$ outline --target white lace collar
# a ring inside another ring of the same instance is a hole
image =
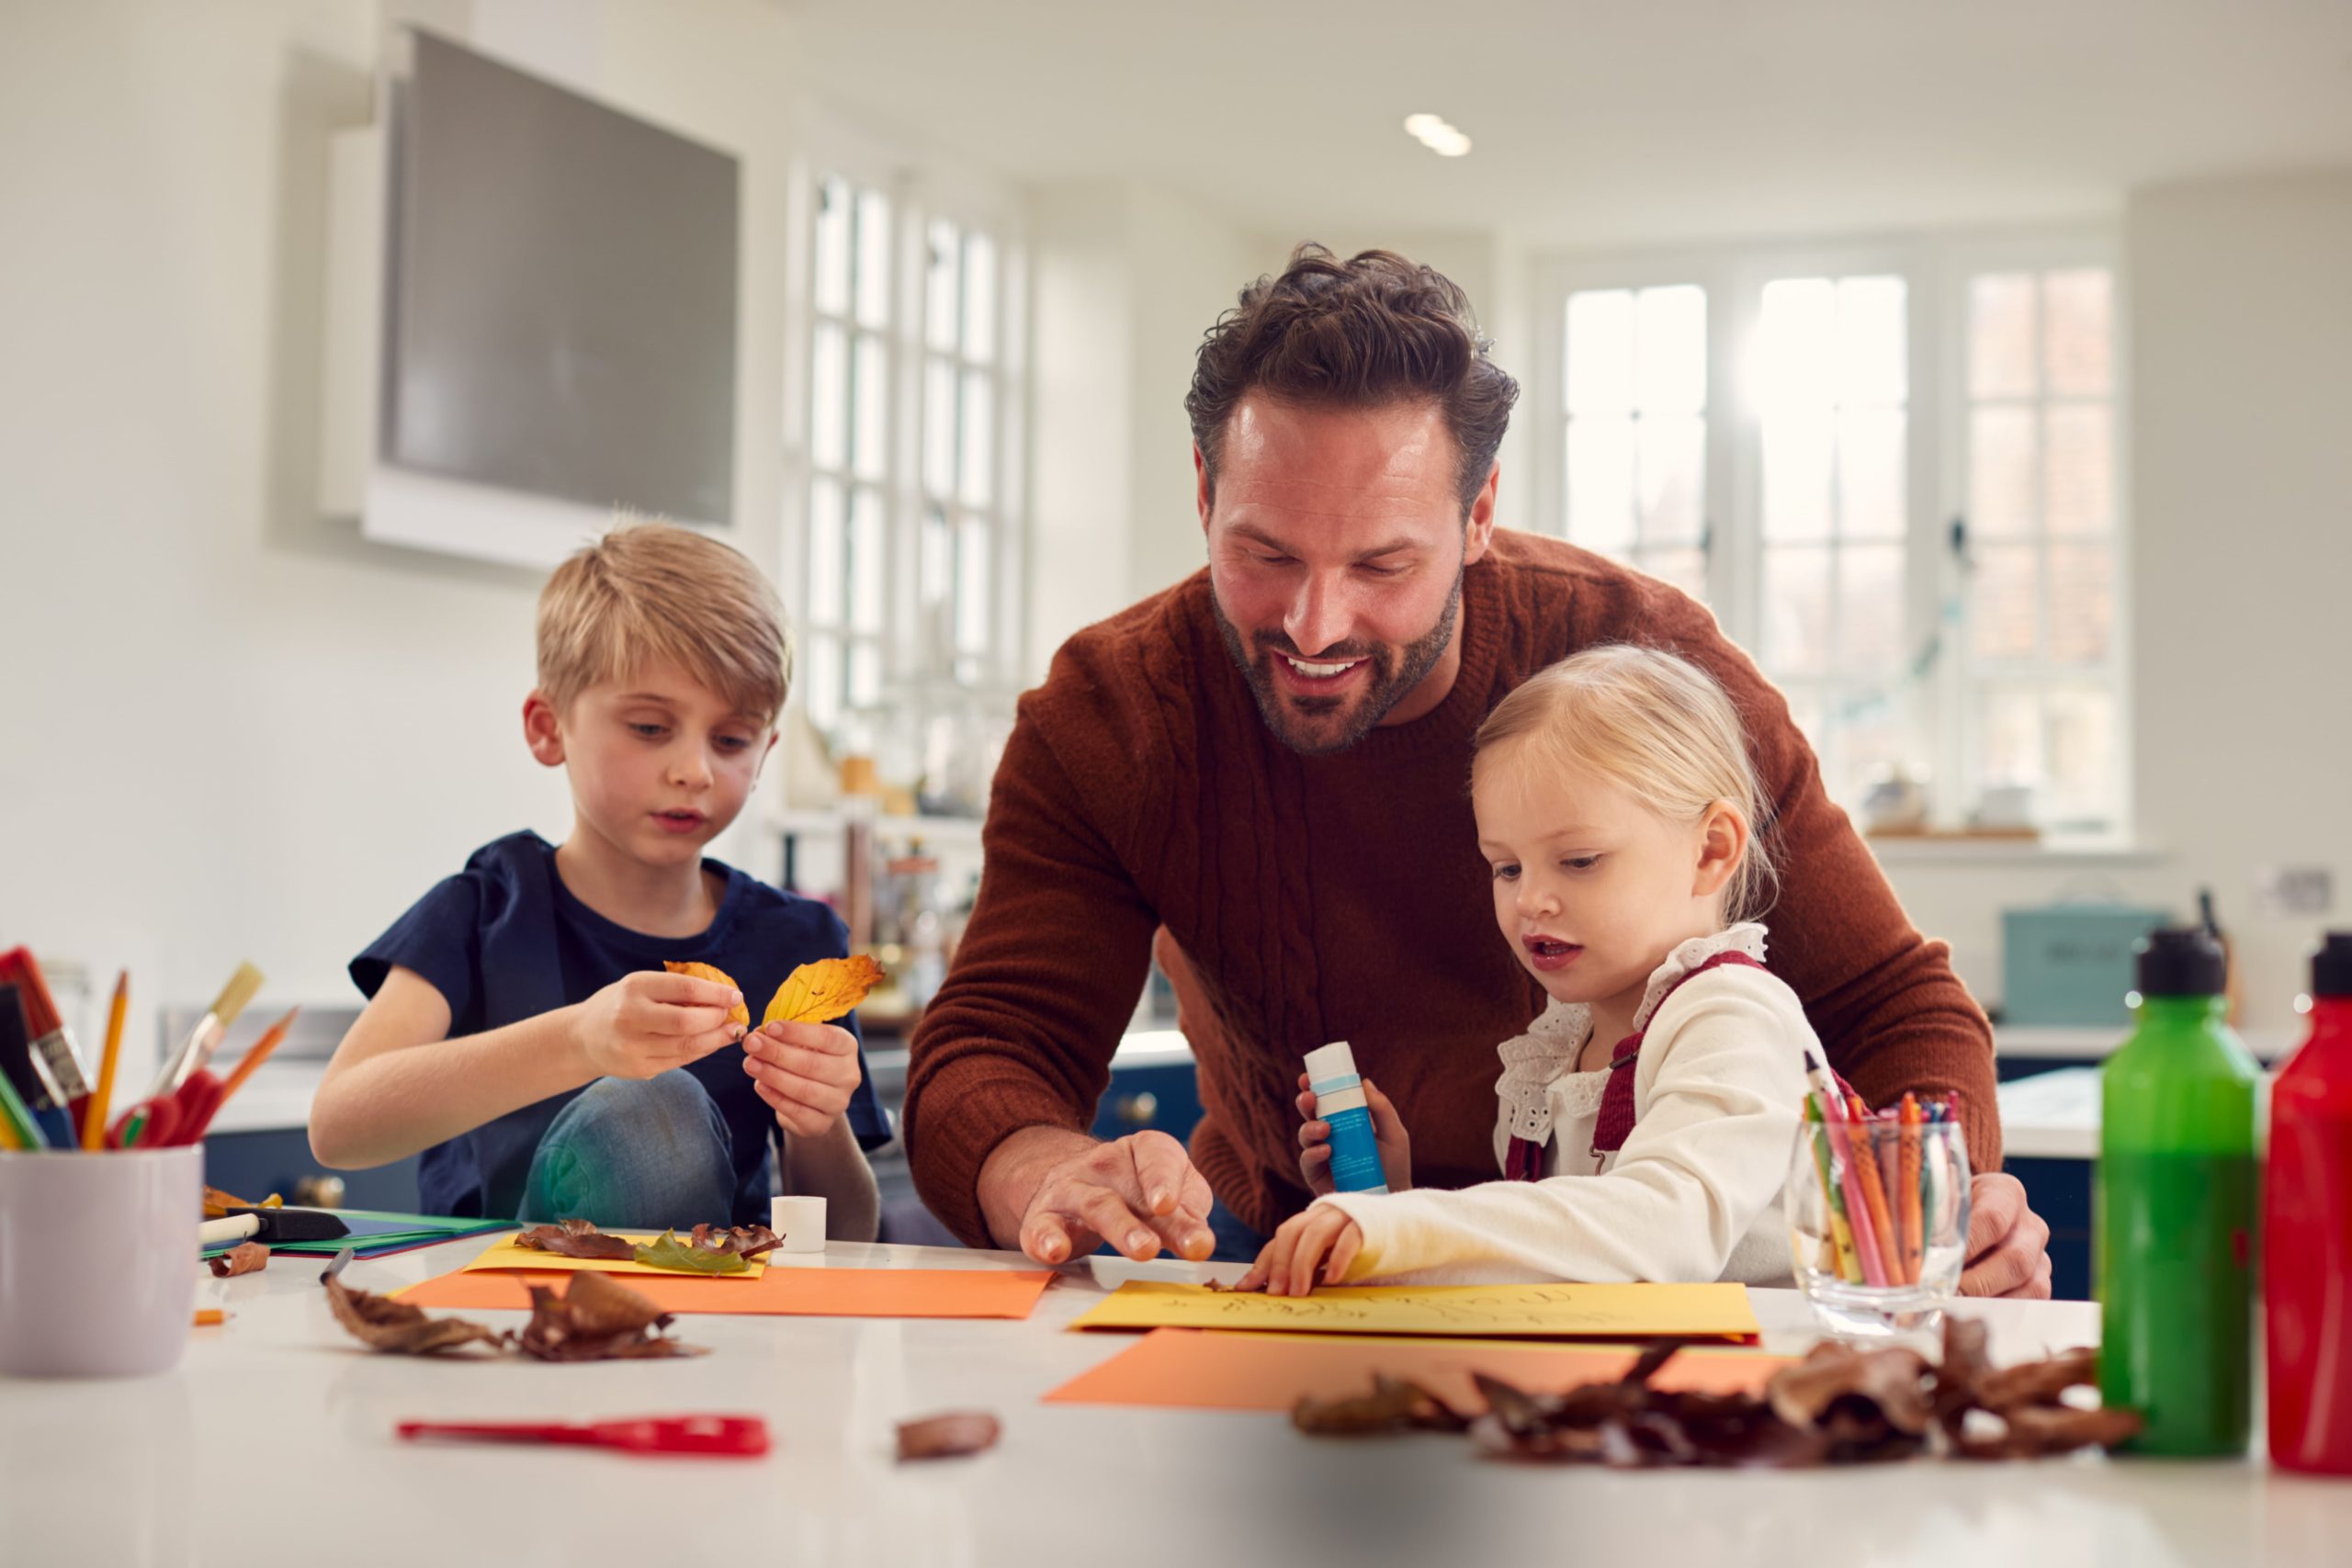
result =
[[[1565,1073],[1569,1073],[1590,1032],[1590,1007],[1582,1003],[1566,1003],[1553,999],[1524,1033],[1504,1042],[1497,1048],[1504,1067],[1497,1084],[1506,1135],[1540,1144],[1548,1139],[1552,1124],[1551,1086]],[[1755,922],[1741,922],[1712,935],[1691,939],[1675,947],[1652,974],[1634,1018],[1634,1030],[1645,1029],[1669,989],[1697,966],[1722,953],[1738,953],[1759,963],[1764,960],[1766,928]]]

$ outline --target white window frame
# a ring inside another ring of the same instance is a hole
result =
[[[1726,635],[1745,649],[1761,652],[1762,536],[1761,426],[1746,376],[1766,282],[1786,276],[1900,276],[1907,288],[1905,667],[1915,661],[1932,635],[1942,644],[1927,684],[1905,709],[1908,751],[1929,773],[1938,826],[1959,827],[1973,804],[1952,783],[1974,779],[1982,740],[1975,728],[1966,617],[1947,625],[1943,606],[1963,588],[1950,546],[1951,526],[1964,513],[1967,483],[1966,280],[1979,273],[2098,266],[2113,278],[2111,335],[2114,615],[2105,684],[2117,705],[2112,817],[2105,837],[2127,842],[2136,819],[2131,721],[2131,554],[2128,276],[2115,231],[2105,225],[2076,225],[1943,237],[1792,242],[1541,257],[1537,265],[1537,338],[1532,396],[1535,520],[1540,532],[1566,536],[1566,318],[1568,297],[1576,291],[1696,284],[1706,290],[1708,333],[1705,501],[1708,602]]]
[[[819,188],[829,175],[887,195],[891,204],[890,321],[884,333],[890,367],[888,447],[880,490],[885,510],[882,563],[885,612],[880,636],[882,691],[925,680],[948,681],[948,672],[922,669],[920,533],[925,503],[922,438],[928,233],[933,217],[989,233],[997,248],[996,424],[991,444],[995,495],[989,511],[992,526],[988,647],[970,689],[1008,700],[1022,676],[1019,635],[1025,611],[1028,511],[1024,464],[1027,416],[1027,256],[1018,204],[1007,191],[942,164],[927,165],[902,149],[824,115],[810,116],[787,178],[788,250],[781,441],[783,479],[779,548],[788,611],[805,649],[809,617],[810,497],[817,468],[811,448],[812,360],[816,326],[814,238]],[[797,671],[793,701],[806,709],[805,657]]]

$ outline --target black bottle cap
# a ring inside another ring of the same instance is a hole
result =
[[[2203,928],[2166,928],[2152,931],[2135,946],[2137,987],[2143,997],[2194,997],[2221,995],[2224,987],[2225,962],[2221,943]]]
[[[2335,931],[2326,934],[2312,963],[2312,995],[2316,998],[2352,998],[2352,931]]]

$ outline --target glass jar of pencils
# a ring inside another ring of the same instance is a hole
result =
[[[1963,1133],[1947,1107],[1922,1105],[1907,1097],[1905,1105],[1871,1114],[1852,1099],[1833,1117],[1811,1096],[1792,1155],[1782,1201],[1791,1236],[1794,1277],[1816,1313],[1834,1332],[1869,1337],[1932,1329],[1957,1287],[1965,1257],[1969,1224],[1971,1175]]]

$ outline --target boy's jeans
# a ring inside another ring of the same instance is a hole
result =
[[[688,1230],[696,1223],[731,1224],[736,1183],[731,1163],[731,1136],[716,1106],[696,1078],[681,1068],[644,1080],[601,1077],[563,1108],[541,1137],[529,1169],[521,1221],[539,1224],[580,1216],[607,1229]]]

